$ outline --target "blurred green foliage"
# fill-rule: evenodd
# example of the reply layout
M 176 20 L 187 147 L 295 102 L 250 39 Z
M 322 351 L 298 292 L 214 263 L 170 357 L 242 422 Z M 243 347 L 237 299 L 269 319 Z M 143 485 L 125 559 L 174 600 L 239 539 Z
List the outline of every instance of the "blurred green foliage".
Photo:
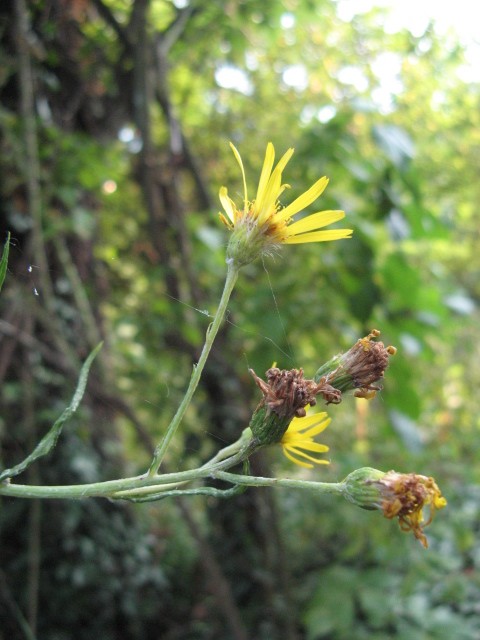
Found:
M 289 2 L 128 2 L 27 2 L 41 191 L 41 241 L 48 265 L 47 273 L 38 269 L 38 238 L 29 200 L 18 46 L 10 1 L 1 8 L 0 134 L 1 233 L 12 232 L 9 268 L 2 292 L 0 440 L 2 468 L 21 460 L 69 402 L 81 362 L 101 336 L 106 340 L 84 410 L 46 464 L 39 464 L 24 481 L 35 483 L 89 482 L 146 470 L 152 449 L 179 403 L 222 287 L 226 232 L 216 219 L 218 187 L 225 184 L 234 198 L 243 188 L 228 142 L 238 145 L 253 191 L 269 139 L 280 154 L 291 145 L 297 150 L 285 173 L 288 202 L 324 174 L 332 179 L 317 208 L 345 209 L 353 240 L 284 248 L 274 258 L 246 267 L 230 305 L 226 328 L 168 460 L 169 467 L 196 465 L 239 434 L 257 401 L 247 368 L 263 373 L 275 360 L 281 367 L 303 367 L 307 375 L 375 326 L 386 343 L 398 346 L 381 393 L 369 404 L 349 398 L 328 411 L 334 420 L 322 439 L 331 449 L 331 467 L 313 472 L 316 479 L 337 481 L 359 466 L 434 475 L 449 503 L 427 531 L 431 548 L 426 552 L 392 522 L 333 500 L 284 492 L 251 491 L 226 505 L 194 499 L 183 507 L 164 502 L 144 508 L 93 502 L 42 504 L 40 516 L 33 505 L 2 499 L 0 520 L 2 552 L 0 611 L 7 621 L 0 638 L 27 637 L 35 621 L 39 638 L 206 639 L 251 638 L 472 640 L 479 637 L 480 555 L 478 367 L 479 237 L 476 206 L 479 199 L 480 84 L 463 80 L 464 54 L 458 42 L 438 36 L 433 23 L 420 35 L 386 32 L 382 8 L 342 18 L 341 4 L 329 0 Z M 234 628 L 203 544 L 213 547 L 245 629 Z M 263 473 L 297 474 L 274 450 L 258 462 Z M 158 209 L 149 209 L 147 181 L 151 176 Z M 53 298 L 49 302 L 44 277 L 50 280 Z

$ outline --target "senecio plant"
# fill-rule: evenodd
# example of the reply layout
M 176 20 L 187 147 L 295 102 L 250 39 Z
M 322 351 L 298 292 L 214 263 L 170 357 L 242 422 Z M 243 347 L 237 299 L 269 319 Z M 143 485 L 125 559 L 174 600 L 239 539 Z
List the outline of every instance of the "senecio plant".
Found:
M 226 280 L 217 311 L 207 331 L 203 348 L 182 401 L 154 454 L 149 469 L 142 475 L 89 484 L 57 486 L 36 486 L 13 483 L 12 479 L 21 473 L 33 462 L 48 453 L 55 445 L 65 422 L 78 407 L 86 386 L 89 369 L 101 345 L 92 352 L 84 364 L 71 403 L 27 458 L 15 466 L 0 472 L 0 494 L 21 498 L 52 498 L 75 499 L 99 497 L 137 502 L 147 502 L 174 496 L 204 495 L 229 498 L 250 486 L 285 487 L 313 491 L 319 494 L 338 494 L 362 509 L 380 510 L 387 519 L 398 518 L 400 529 L 411 532 L 427 548 L 427 541 L 424 531 L 437 510 L 445 507 L 446 501 L 433 478 L 413 473 L 385 472 L 370 468 L 361 468 L 350 473 L 342 482 L 332 483 L 281 478 L 257 477 L 250 475 L 248 460 L 259 448 L 280 445 L 289 461 L 306 468 L 329 463 L 322 456 L 329 448 L 314 439 L 331 423 L 326 412 L 307 414 L 307 408 L 315 406 L 319 396 L 328 404 L 339 404 L 346 392 L 353 391 L 355 396 L 370 399 L 374 397 L 395 348 L 378 341 L 379 331 L 374 330 L 367 336 L 358 340 L 346 353 L 337 355 L 320 367 L 311 380 L 306 378 L 302 369 L 281 370 L 275 366 L 269 369 L 264 380 L 251 370 L 251 374 L 262 395 L 250 421 L 236 442 L 218 451 L 214 457 L 198 468 L 172 473 L 160 473 L 160 467 L 168 448 L 178 429 L 198 385 L 211 348 L 225 314 L 227 305 L 241 269 L 260 257 L 278 252 L 282 245 L 331 241 L 349 238 L 353 234 L 351 229 L 323 229 L 327 226 L 344 218 L 345 212 L 336 210 L 320 211 L 295 220 L 295 216 L 321 196 L 329 181 L 325 176 L 287 206 L 280 205 L 280 198 L 289 185 L 282 183 L 282 174 L 294 151 L 289 148 L 274 168 L 275 154 L 273 145 L 268 143 L 255 198 L 249 199 L 244 168 L 239 151 L 231 144 L 232 151 L 240 167 L 243 183 L 243 200 L 239 206 L 230 198 L 225 187 L 220 188 L 219 197 L 224 210 L 219 217 L 231 233 L 226 252 Z M 9 243 L 7 239 L 0 267 L 0 288 L 6 274 Z M 222 490 L 208 485 L 210 480 L 221 480 L 232 486 Z M 228 469 L 243 463 L 243 474 L 231 473 Z

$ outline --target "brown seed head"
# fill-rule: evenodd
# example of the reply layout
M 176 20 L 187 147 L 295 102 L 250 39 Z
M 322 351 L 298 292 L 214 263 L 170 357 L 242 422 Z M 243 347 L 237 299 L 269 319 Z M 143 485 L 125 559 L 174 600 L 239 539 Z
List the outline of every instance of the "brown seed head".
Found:
M 358 340 L 346 353 L 338 355 L 318 370 L 315 379 L 322 383 L 324 388 L 323 394 L 327 403 L 340 403 L 342 398 L 342 391 L 355 390 L 354 396 L 368 399 L 373 398 L 378 390 L 382 389 L 376 383 L 384 377 L 384 373 L 389 363 L 389 357 L 397 352 L 393 346 L 384 347 L 383 342 L 374 341 L 380 335 L 380 331 L 374 329 L 365 337 Z
M 283 370 L 273 367 L 266 372 L 266 382 L 259 378 L 251 368 L 250 372 L 264 396 L 262 403 L 268 407 L 271 412 L 274 412 L 281 417 L 302 417 L 306 415 L 305 407 L 308 405 L 313 406 L 316 404 L 316 396 L 321 390 L 322 385 L 318 384 L 314 381 L 305 379 L 304 374 L 302 369 Z

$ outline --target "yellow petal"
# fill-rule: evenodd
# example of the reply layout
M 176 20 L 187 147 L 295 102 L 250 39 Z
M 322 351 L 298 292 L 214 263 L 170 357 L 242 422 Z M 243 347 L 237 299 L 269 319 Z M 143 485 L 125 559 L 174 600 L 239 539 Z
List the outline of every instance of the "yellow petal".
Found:
M 288 163 L 294 152 L 294 148 L 289 148 L 284 154 L 280 160 L 275 168 L 274 172 L 276 171 L 280 172 L 280 175 L 282 173 L 287 163 Z
M 290 433 L 301 431 L 304 427 L 302 426 L 306 423 L 304 421 L 308 419 L 307 417 L 302 418 L 298 418 L 296 417 L 292 419 L 284 436 Z
M 288 237 L 283 241 L 286 244 L 294 244 L 315 242 L 330 241 L 342 239 L 351 237 L 353 230 L 349 229 L 340 229 L 336 230 L 316 231 L 299 235 Z
M 277 200 L 280 196 L 285 190 L 290 188 L 290 185 L 286 183 L 284 184 L 282 184 L 279 189 L 277 198 Z
M 322 432 L 327 428 L 331 421 L 330 417 L 329 419 L 325 420 L 322 422 L 317 423 L 308 429 L 303 433 L 303 436 L 311 438 L 318 434 Z
M 221 221 L 227 228 L 231 230 L 234 228 L 232 223 L 220 212 L 219 211 L 219 216 Z
M 303 461 L 298 460 L 295 458 L 284 448 L 283 451 L 284 455 L 292 462 L 296 464 L 305 468 L 311 469 L 314 468 L 312 464 L 303 462 Z
M 235 206 L 232 200 L 228 196 L 228 191 L 226 187 L 221 187 L 219 193 L 219 198 L 223 207 L 229 218 L 234 225 L 235 221 L 235 216 L 234 212 L 235 210 Z
M 288 450 L 290 454 L 304 458 L 318 464 L 329 464 L 329 461 L 327 460 L 318 459 L 305 453 L 302 451 L 294 447 L 288 447 Z
M 290 434 L 299 432 L 310 428 L 315 426 L 323 421 L 328 420 L 327 425 L 332 421 L 328 417 L 327 412 L 321 412 L 316 414 L 312 414 L 305 417 L 299 418 L 296 417 L 292 419 L 286 432 L 284 438 Z
M 282 172 L 293 154 L 294 149 L 290 148 L 281 158 L 270 177 L 263 191 L 262 197 L 257 197 L 256 205 L 258 213 L 258 218 L 259 224 L 262 224 L 272 212 L 272 210 L 275 206 L 279 196 L 283 190 L 281 183 Z
M 324 420 L 328 418 L 327 412 L 323 411 L 324 412 L 315 413 L 302 418 L 294 418 L 294 421 L 300 421 L 303 426 L 303 428 L 312 426 L 320 421 Z
M 243 163 L 240 155 L 238 151 L 234 145 L 230 142 L 230 146 L 241 169 L 243 182 L 244 194 L 244 205 L 246 206 L 248 199 L 246 181 L 245 173 Z
M 316 230 L 329 225 L 342 219 L 345 217 L 344 211 L 336 210 L 325 210 L 327 211 L 318 212 L 307 216 L 300 220 L 289 225 L 286 230 L 286 236 L 296 235 L 300 233 Z
M 301 441 L 299 440 L 287 445 L 291 448 L 293 447 L 298 449 L 320 453 L 324 453 L 329 451 L 329 447 L 323 444 L 311 441 Z
M 274 146 L 270 141 L 267 145 L 266 153 L 258 186 L 255 200 L 257 201 L 262 200 L 264 191 L 268 182 L 269 178 L 271 174 L 275 156 Z
M 318 198 L 323 192 L 328 184 L 329 180 L 325 176 L 321 178 L 305 192 L 279 213 L 281 219 L 285 220 L 291 217 L 308 206 Z
M 290 423 L 290 424 L 287 430 L 283 436 L 281 442 L 285 442 L 291 438 L 291 436 L 296 437 L 298 433 L 300 433 L 303 429 L 304 428 L 300 421 L 298 424 L 295 419 Z

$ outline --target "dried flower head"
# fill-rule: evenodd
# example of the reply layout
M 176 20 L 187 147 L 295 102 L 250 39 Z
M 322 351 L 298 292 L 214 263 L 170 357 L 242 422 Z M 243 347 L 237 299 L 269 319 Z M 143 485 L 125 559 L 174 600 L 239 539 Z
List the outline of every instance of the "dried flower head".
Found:
M 385 517 L 391 519 L 398 516 L 400 528 L 404 531 L 412 531 L 414 535 L 426 549 L 429 546 L 423 529 L 430 524 L 437 510 L 446 506 L 447 502 L 433 478 L 412 473 L 408 474 L 402 474 L 390 470 L 383 478 L 375 481 L 380 491 L 382 498 L 381 506 Z M 430 512 L 426 521 L 423 513 L 426 508 Z
M 280 441 L 290 423 L 294 417 L 300 418 L 306 415 L 305 407 L 309 405 L 313 407 L 316 403 L 316 398 L 322 387 L 314 381 L 305 379 L 302 369 L 282 370 L 276 367 L 271 367 L 266 373 L 266 382 L 260 378 L 250 369 L 251 374 L 264 396 L 255 412 L 250 425 L 252 432 L 261 444 L 269 444 Z
M 362 468 L 353 472 L 343 481 L 344 489 L 344 495 L 348 500 L 365 509 L 376 509 L 381 510 L 386 518 L 392 519 L 397 517 L 402 531 L 412 531 L 415 537 L 427 548 L 428 542 L 423 530 L 431 523 L 436 511 L 446 506 L 447 502 L 433 478 L 412 473 L 406 474 L 390 471 L 386 473 L 370 468 Z M 424 510 L 428 510 L 428 518 L 424 518 Z
M 355 390 L 354 396 L 370 399 L 382 388 L 376 384 L 384 377 L 384 373 L 389 363 L 389 357 L 396 353 L 396 348 L 391 346 L 385 347 L 382 341 L 377 343 L 376 339 L 380 335 L 380 331 L 374 329 L 365 337 L 358 340 L 346 353 L 337 355 L 319 369 L 313 378 L 325 387 L 323 394 L 327 403 L 337 403 L 341 402 L 343 392 L 350 390 Z
M 240 266 L 251 262 L 262 254 L 271 252 L 275 248 L 282 244 L 306 243 L 337 240 L 350 237 L 353 231 L 349 229 L 320 230 L 324 227 L 342 219 L 346 214 L 339 210 L 327 210 L 311 214 L 295 222 L 292 221 L 293 217 L 314 202 L 324 192 L 329 180 L 325 177 L 320 178 L 313 186 L 287 206 L 283 208 L 278 199 L 289 185 L 282 183 L 282 173 L 294 150 L 289 148 L 274 169 L 275 152 L 273 144 L 268 143 L 255 199 L 249 201 L 244 168 L 240 154 L 234 145 L 229 144 L 240 167 L 243 181 L 244 199 L 240 208 L 228 195 L 227 188 L 222 186 L 219 193 L 220 200 L 226 215 L 220 213 L 221 221 L 233 232 L 227 250 L 227 259 L 233 260 Z

